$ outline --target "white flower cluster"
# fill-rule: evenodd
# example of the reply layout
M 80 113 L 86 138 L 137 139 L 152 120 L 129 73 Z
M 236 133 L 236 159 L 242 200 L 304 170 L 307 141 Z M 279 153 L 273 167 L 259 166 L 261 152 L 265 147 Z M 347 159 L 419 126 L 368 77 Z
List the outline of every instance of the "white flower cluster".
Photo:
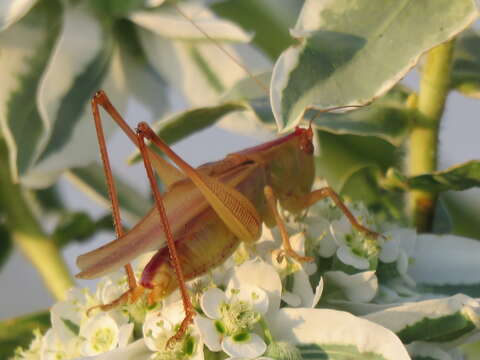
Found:
M 188 283 L 189 290 L 196 313 L 194 320 L 180 341 L 168 342 L 178 330 L 184 316 L 183 305 L 178 293 L 174 293 L 153 307 L 143 300 L 104 312 L 91 307 L 111 302 L 127 289 L 126 277 L 121 272 L 101 280 L 94 295 L 87 290 L 71 289 L 66 300 L 54 305 L 51 310 L 52 328 L 42 336 L 38 332 L 29 349 L 19 349 L 13 359 L 92 359 L 96 360 L 125 359 L 201 360 L 214 358 L 229 359 L 297 359 L 344 346 L 350 344 L 355 346 L 344 351 L 358 348 L 360 352 L 373 352 L 387 359 L 409 359 L 406 348 L 394 333 L 388 330 L 388 321 L 398 325 L 398 320 L 384 320 L 381 310 L 399 303 L 418 300 L 422 297 L 415 292 L 415 282 L 406 272 L 416 239 L 415 231 L 407 229 L 397 229 L 384 232 L 382 237 L 372 238 L 354 229 L 345 217 L 334 212 L 325 217 L 325 204 L 318 204 L 306 218 L 289 223 L 292 247 L 300 255 L 314 256 L 315 262 L 302 264 L 278 252 L 281 242 L 278 231 L 264 228 L 262 239 L 253 246 L 242 245 L 230 259 L 207 275 Z M 476 300 L 465 297 L 445 300 L 457 314 L 459 309 L 476 320 Z M 376 231 L 376 225 L 361 206 L 352 205 L 353 213 L 367 227 Z M 346 309 L 357 314 L 373 313 L 374 322 L 342 311 L 322 309 L 322 307 Z M 137 265 L 138 276 L 144 265 Z M 410 348 L 424 349 L 422 344 Z

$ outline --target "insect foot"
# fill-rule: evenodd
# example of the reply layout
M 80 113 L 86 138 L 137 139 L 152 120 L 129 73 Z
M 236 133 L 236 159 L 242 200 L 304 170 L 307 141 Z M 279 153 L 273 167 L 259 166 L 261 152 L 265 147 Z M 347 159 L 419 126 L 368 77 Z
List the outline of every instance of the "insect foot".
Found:
M 178 342 L 184 337 L 190 324 L 193 322 L 193 318 L 195 314 L 195 311 L 191 310 L 187 310 L 185 317 L 181 323 L 179 328 L 175 334 L 168 340 L 166 345 L 166 349 L 172 349 L 175 345 Z
M 92 307 L 87 310 L 87 316 L 90 316 L 91 312 L 96 309 L 100 309 L 102 311 L 108 311 L 122 305 L 128 304 L 132 304 L 139 300 L 139 298 L 144 294 L 145 288 L 141 286 L 137 286 L 134 288 L 128 290 L 119 297 L 111 302 L 107 304 L 98 305 Z

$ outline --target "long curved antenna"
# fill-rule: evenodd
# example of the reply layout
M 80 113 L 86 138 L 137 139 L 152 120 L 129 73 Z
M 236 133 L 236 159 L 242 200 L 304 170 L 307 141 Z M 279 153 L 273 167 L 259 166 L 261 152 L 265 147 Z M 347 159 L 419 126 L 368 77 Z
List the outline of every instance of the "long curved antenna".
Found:
M 342 109 L 355 108 L 361 108 L 365 106 L 366 105 L 344 105 L 346 106 L 329 107 L 331 108 L 321 109 L 317 110 L 317 113 L 310 119 L 309 124 L 309 128 L 311 128 L 313 122 L 320 114 L 329 112 Z
M 252 78 L 263 91 L 268 95 L 269 93 L 269 87 L 261 81 L 247 69 L 247 67 L 242 64 L 238 59 L 227 51 L 217 40 L 213 38 L 197 24 L 193 21 L 194 20 L 176 5 L 175 3 L 170 4 L 188 21 L 208 39 L 221 51 L 242 69 L 245 71 L 248 76 Z

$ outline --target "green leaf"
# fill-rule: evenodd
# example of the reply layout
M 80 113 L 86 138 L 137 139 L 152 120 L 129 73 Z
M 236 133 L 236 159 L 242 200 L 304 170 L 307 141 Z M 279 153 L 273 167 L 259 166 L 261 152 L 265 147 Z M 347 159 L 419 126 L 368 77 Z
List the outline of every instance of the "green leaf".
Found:
M 276 341 L 286 341 L 299 347 L 303 359 L 326 359 L 339 360 L 343 359 L 374 360 L 391 360 L 410 359 L 405 348 L 399 339 L 390 331 L 372 322 L 342 311 L 320 309 L 282 308 L 270 322 L 270 329 Z
M 455 359 L 455 354 L 449 354 L 449 352 L 442 348 L 441 345 L 436 344 L 432 344 L 424 342 L 415 342 L 408 345 L 407 348 L 412 359 L 413 360 L 451 360 Z
M 480 238 L 480 224 L 478 221 L 479 208 L 473 203 L 466 202 L 473 197 L 467 192 L 466 193 L 460 192 L 455 192 L 447 193 L 449 192 L 440 194 L 441 198 L 445 201 L 445 204 L 452 219 L 453 225 L 453 232 L 454 234 L 479 240 Z
M 423 190 L 437 192 L 452 190 L 458 191 L 480 186 L 480 160 L 473 160 L 468 162 L 456 165 L 444 170 L 412 177 L 407 177 L 403 175 L 395 169 L 389 169 L 384 183 L 386 187 L 394 188 Z
M 42 312 L 36 313 L 21 317 L 0 322 L 0 358 L 6 359 L 13 355 L 14 351 L 17 347 L 28 347 L 28 346 L 33 338 L 33 331 L 38 328 L 41 332 L 45 332 L 50 326 L 50 315 L 48 311 L 44 311 Z
M 375 165 L 371 165 L 363 168 L 352 174 L 345 182 L 341 190 L 342 196 L 356 202 L 360 202 L 366 205 L 370 212 L 374 213 L 378 223 L 394 221 L 398 224 L 404 224 L 408 223 L 404 213 L 404 198 L 402 193 L 383 189 L 379 184 L 381 177 L 381 169 Z
M 123 71 L 126 78 L 125 82 L 127 87 L 125 91 L 132 95 L 136 100 L 150 110 L 154 119 L 158 119 L 162 116 L 169 110 L 168 89 L 165 81 L 155 70 L 148 61 L 145 53 L 141 45 L 140 40 L 135 30 L 134 24 L 126 20 L 122 20 L 115 23 L 115 33 L 117 41 L 120 46 L 120 55 Z
M 404 1 L 364 0 L 343 0 L 327 2 L 307 0 L 292 33 L 298 40 L 298 44 L 289 48 L 280 56 L 274 68 L 271 87 L 271 103 L 279 128 L 291 128 L 298 124 L 306 110 L 310 108 L 324 109 L 337 106 L 365 104 L 380 96 L 400 80 L 417 61 L 424 52 L 447 40 L 467 27 L 478 16 L 474 0 L 451 1 L 447 0 Z
M 478 31 L 471 30 L 465 32 L 458 36 L 455 43 L 452 72 L 451 70 L 451 86 L 462 93 L 462 94 L 476 98 L 480 98 L 480 35 Z
M 438 234 L 445 234 L 452 233 L 453 227 L 453 223 L 447 207 L 444 200 L 440 197 L 437 201 L 436 208 L 433 221 L 433 227 L 432 232 Z
M 231 0 L 212 3 L 211 7 L 220 16 L 230 19 L 252 33 L 254 33 L 253 43 L 261 49 L 273 59 L 277 58 L 283 50 L 293 43 L 288 31 L 294 24 L 303 2 L 299 0 L 243 0 L 241 1 Z
M 389 142 L 393 145 L 398 146 L 402 143 L 407 134 L 409 125 L 410 111 L 406 108 L 405 104 L 410 91 L 406 88 L 402 86 L 396 86 L 385 95 L 371 104 L 360 109 L 341 113 L 328 113 L 318 114 L 318 112 L 313 110 L 305 115 L 306 121 L 313 117 L 315 127 L 321 130 L 340 135 L 345 134 L 364 136 L 374 136 Z
M 227 52 L 241 63 L 247 63 L 249 71 L 253 73 L 264 71 L 270 64 L 265 61 L 257 61 L 258 55 L 251 67 L 249 53 L 242 52 L 226 42 L 198 41 L 169 40 L 139 27 L 138 32 L 143 49 L 150 64 L 161 77 L 167 80 L 169 84 L 178 88 L 190 106 L 208 106 L 217 105 L 221 95 L 239 80 L 245 77 L 245 70 L 224 53 Z
M 108 209 L 111 210 L 111 204 L 109 199 L 105 181 L 103 168 L 98 164 L 94 164 L 80 168 L 72 168 L 67 173 L 67 177 L 73 184 L 77 186 L 85 193 L 93 198 Z M 122 215 L 126 217 L 130 222 L 135 223 L 147 213 L 151 206 L 150 202 L 141 194 L 129 185 L 114 175 L 118 195 L 121 208 L 123 210 Z
M 12 252 L 13 247 L 13 243 L 10 234 L 9 230 L 5 225 L 0 223 L 0 269 L 5 264 Z
M 230 102 L 218 106 L 197 108 L 180 113 L 172 116 L 155 124 L 154 127 L 159 129 L 155 131 L 166 143 L 171 145 L 189 136 L 214 124 L 224 116 L 235 111 L 241 111 L 246 109 L 245 105 L 238 102 Z M 141 157 L 137 150 L 129 159 L 130 164 L 140 161 Z M 154 150 L 158 149 L 155 146 L 149 145 Z
M 382 140 L 370 137 L 347 135 L 335 135 L 325 132 L 319 131 L 319 156 L 316 157 L 316 169 L 317 175 L 326 179 L 329 184 L 337 191 L 341 191 L 343 187 L 351 176 L 362 169 L 369 168 L 384 170 L 395 161 L 395 150 L 392 145 Z
M 100 1 L 94 0 L 90 0 L 89 4 L 101 17 L 108 18 L 112 17 L 117 18 L 121 18 L 126 16 L 132 11 L 141 9 L 145 7 L 145 0 L 124 0 L 120 1 L 116 0 L 106 0 Z
M 409 267 L 409 273 L 412 278 L 427 291 L 444 294 L 453 294 L 461 292 L 471 296 L 480 296 L 480 264 L 478 260 L 480 253 L 480 242 L 476 240 L 453 235 L 444 235 L 422 234 L 417 237 L 415 248 L 411 255 L 413 260 Z
M 17 179 L 18 175 L 26 172 L 38 154 L 38 148 L 45 130 L 45 126 L 36 107 L 35 98 L 41 81 L 42 75 L 53 51 L 54 46 L 60 30 L 61 20 L 61 5 L 56 1 L 42 1 L 26 16 L 22 20 L 0 34 L 0 66 L 3 70 L 0 73 L 0 128 L 8 146 L 11 173 Z
M 414 341 L 422 341 L 447 343 L 456 341 L 461 343 L 462 339 L 467 338 L 478 331 L 476 325 L 478 316 L 476 312 L 478 305 L 477 301 L 463 294 L 459 294 L 451 297 L 407 303 L 403 305 L 393 307 L 364 316 L 364 318 L 377 323 L 391 330 L 398 335 L 403 342 L 408 344 Z
M 303 359 L 319 359 L 317 360 L 330 359 L 334 360 L 336 359 L 340 360 L 345 359 L 354 359 L 377 360 L 385 360 L 386 358 L 381 355 L 374 352 L 361 352 L 358 346 L 351 345 L 335 344 L 331 345 L 327 344 L 327 345 L 310 344 L 308 345 L 299 345 L 298 348 L 299 349 Z
M 40 189 L 34 192 L 34 199 L 40 207 L 41 211 L 44 213 L 52 212 L 57 213 L 62 211 L 66 208 L 59 193 L 58 184 L 53 186 L 42 189 Z
M 109 214 L 97 220 L 93 220 L 86 212 L 66 212 L 61 217 L 52 235 L 52 238 L 59 247 L 63 247 L 73 241 L 77 241 L 80 242 L 89 239 L 97 232 L 103 230 L 107 230 L 111 231 L 113 228 L 113 223 L 112 218 Z
M 11 25 L 22 18 L 35 4 L 38 0 L 28 0 L 24 1 L 20 0 L 3 0 L 0 4 L 0 31 L 7 29 Z
M 269 84 L 271 79 L 271 71 L 266 72 L 255 75 L 255 78 L 247 77 L 240 80 L 224 93 L 221 99 L 222 102 L 243 102 L 255 114 L 253 126 L 249 126 L 254 130 L 248 133 L 252 134 L 256 133 L 257 127 L 265 128 L 261 130 L 269 129 L 273 132 L 276 132 L 275 122 L 271 108 L 268 96 L 263 89 L 259 86 L 259 82 L 262 84 Z M 229 128 L 236 132 L 242 132 L 247 126 L 244 120 L 241 124 L 228 122 L 227 130 Z

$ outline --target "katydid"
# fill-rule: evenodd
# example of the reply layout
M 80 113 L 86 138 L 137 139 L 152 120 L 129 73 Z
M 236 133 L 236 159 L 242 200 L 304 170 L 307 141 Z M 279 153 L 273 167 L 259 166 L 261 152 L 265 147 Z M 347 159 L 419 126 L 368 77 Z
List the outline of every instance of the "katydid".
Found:
M 242 241 L 253 243 L 260 238 L 262 222 L 270 227 L 278 226 L 282 237 L 284 255 L 303 261 L 311 260 L 295 253 L 291 246 L 285 225 L 277 209 L 277 201 L 285 210 L 297 215 L 319 200 L 330 197 L 349 219 L 353 227 L 374 237 L 379 235 L 360 225 L 330 186 L 311 191 L 314 179 L 313 128 L 296 128 L 294 132 L 275 140 L 228 155 L 222 160 L 205 164 L 194 169 L 179 157 L 144 123 L 139 124 L 136 133 L 129 127 L 110 102 L 104 92 L 99 91 L 91 101 L 109 187 L 117 232 L 117 239 L 97 249 L 78 257 L 77 263 L 81 271 L 76 277 L 87 279 L 95 278 L 115 270 L 122 266 L 127 266 L 130 289 L 114 302 L 100 306 L 104 310 L 123 304 L 133 302 L 147 290 L 149 302 L 157 302 L 179 288 L 184 302 L 186 317 L 177 335 L 182 336 L 194 313 L 184 282 L 195 278 L 223 263 L 235 250 Z M 141 151 L 154 196 L 156 204 L 143 219 L 128 232 L 122 233 L 121 228 L 119 210 L 100 123 L 99 106 L 103 107 Z M 138 285 L 127 264 L 141 254 L 153 249 L 159 249 L 144 269 Z M 179 168 L 173 166 L 156 153 L 145 146 L 144 137 L 149 140 L 169 157 Z M 168 188 L 162 198 L 156 185 L 152 170 L 152 165 Z

